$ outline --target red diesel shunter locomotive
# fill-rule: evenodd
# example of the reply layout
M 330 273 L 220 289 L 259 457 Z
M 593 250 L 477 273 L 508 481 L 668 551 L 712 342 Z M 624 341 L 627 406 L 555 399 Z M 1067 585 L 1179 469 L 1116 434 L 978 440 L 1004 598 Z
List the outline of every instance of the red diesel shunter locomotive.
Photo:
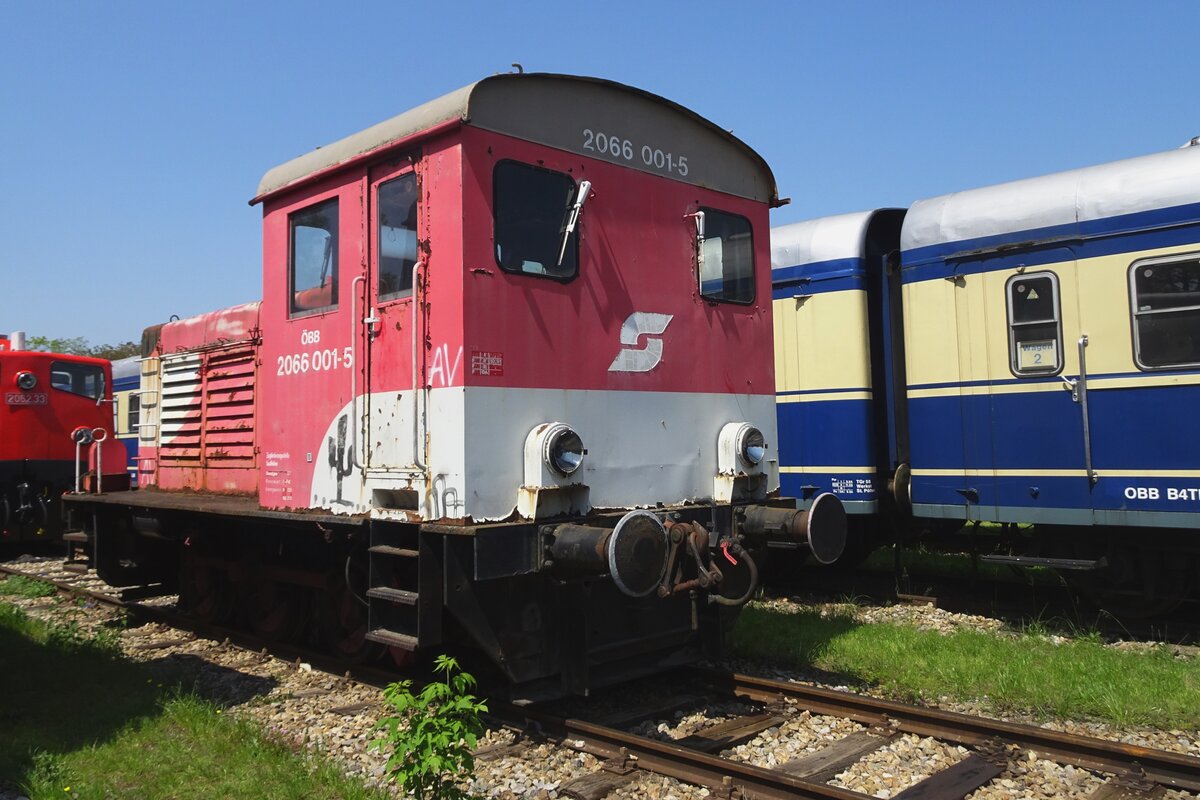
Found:
M 142 373 L 139 492 L 71 497 L 90 517 L 99 571 L 110 582 L 179 578 L 181 596 L 197 615 L 218 619 L 239 612 L 262 633 L 283 638 L 319 635 L 341 654 L 364 657 L 382 646 L 401 654 L 465 644 L 485 653 L 521 697 L 581 691 L 691 659 L 752 590 L 764 542 L 772 534 L 807 543 L 822 560 L 836 557 L 844 539 L 844 515 L 834 497 L 803 514 L 772 498 L 777 491 L 768 210 L 777 199 L 773 176 L 761 157 L 726 131 L 668 100 L 613 82 L 560 75 L 509 74 L 490 77 L 268 171 L 253 202 L 264 207 L 263 299 L 149 330 Z
M 79 480 L 93 487 L 97 454 L 103 461 L 104 490 L 128 488 L 128 479 L 122 479 L 123 448 L 113 439 L 107 449 L 90 447 L 93 439 L 105 440 L 112 428 L 111 367 L 108 361 L 88 357 L 13 349 L 20 336 L 12 338 L 0 337 L 0 543 L 57 539 L 62 533 L 60 495 L 75 486 L 78 454 Z

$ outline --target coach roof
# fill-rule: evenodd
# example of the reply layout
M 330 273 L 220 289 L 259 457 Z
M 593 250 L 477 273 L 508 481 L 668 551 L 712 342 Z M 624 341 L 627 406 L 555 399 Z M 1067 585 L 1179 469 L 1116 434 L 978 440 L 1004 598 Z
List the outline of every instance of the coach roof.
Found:
M 633 142 L 633 159 L 607 156 L 592 148 L 587 155 L 655 174 L 667 174 L 645 161 L 644 148 L 670 149 L 676 159 L 683 155 L 688 167 L 668 172 L 672 178 L 719 191 L 774 204 L 778 200 L 775 181 L 768 165 L 755 151 L 736 137 L 682 106 L 648 92 L 602 79 L 551 74 L 503 74 L 488 77 L 272 169 L 265 174 L 251 204 L 356 162 L 370 158 L 421 133 L 457 122 L 580 153 L 586 128 L 622 137 Z
M 1009 244 L 1012 235 L 1054 228 L 1053 236 L 1067 236 L 1078 223 L 1200 202 L 1200 146 L 1189 146 L 1175 150 L 940 196 L 914 203 L 904 222 L 901 244 L 903 251 L 962 242 L 964 250 L 986 249 L 997 244 Z
M 784 225 L 771 229 L 771 260 L 773 269 L 782 269 L 793 266 L 852 258 L 861 258 L 864 254 L 868 226 L 880 210 L 872 210 L 831 216 Z

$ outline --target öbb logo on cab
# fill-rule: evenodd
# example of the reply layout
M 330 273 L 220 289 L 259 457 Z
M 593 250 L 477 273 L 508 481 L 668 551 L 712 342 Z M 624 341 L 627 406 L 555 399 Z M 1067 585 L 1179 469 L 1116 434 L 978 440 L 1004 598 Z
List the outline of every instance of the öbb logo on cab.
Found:
M 634 312 L 622 324 L 620 335 L 621 348 L 610 366 L 608 371 L 633 372 L 647 372 L 654 369 L 662 360 L 664 346 L 662 338 L 647 338 L 644 346 L 639 348 L 638 341 L 641 336 L 656 337 L 664 333 L 674 315 L 645 312 Z

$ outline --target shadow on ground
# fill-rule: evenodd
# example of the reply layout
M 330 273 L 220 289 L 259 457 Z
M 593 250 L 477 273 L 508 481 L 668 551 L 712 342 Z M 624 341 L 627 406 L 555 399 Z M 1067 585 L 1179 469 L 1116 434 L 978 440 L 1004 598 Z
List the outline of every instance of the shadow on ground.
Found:
M 220 705 L 233 705 L 270 692 L 276 682 L 210 664 L 198 655 L 175 654 L 138 665 L 118 655 L 113 637 L 96 639 L 69 627 L 48 628 L 30 619 L 14 607 L 0 604 L 0 673 L 6 686 L 0 698 L 0 782 L 26 786 L 40 754 L 60 755 L 109 741 L 122 731 L 149 722 L 162 714 L 163 701 L 189 690 Z

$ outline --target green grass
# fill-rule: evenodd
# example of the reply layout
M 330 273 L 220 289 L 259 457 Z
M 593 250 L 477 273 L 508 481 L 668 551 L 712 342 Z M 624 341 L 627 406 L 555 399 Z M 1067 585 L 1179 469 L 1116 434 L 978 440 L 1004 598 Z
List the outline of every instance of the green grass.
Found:
M 1142 653 L 1112 650 L 1093 638 L 1056 645 L 1036 635 L 1003 636 L 964 629 L 949 635 L 897 625 L 856 623 L 848 614 L 822 617 L 818 611 L 788 613 L 751 606 L 744 610 L 733 633 L 733 649 L 738 655 L 819 669 L 881 688 L 891 696 L 906 699 L 949 697 L 960 700 L 981 700 L 1000 710 L 1019 710 L 1068 718 L 1088 717 L 1120 724 L 1146 724 L 1161 728 L 1200 727 L 1200 659 L 1178 659 L 1164 648 Z
M 0 582 L 0 596 L 13 596 L 27 598 L 47 597 L 55 594 L 56 588 L 48 582 L 22 575 L 14 575 Z
M 253 724 L 222 717 L 219 709 L 189 694 L 165 701 L 157 715 L 128 726 L 112 741 L 53 759 L 39 759 L 28 784 L 31 800 L 63 797 L 65 792 L 80 797 L 178 798 L 195 797 L 228 798 L 340 798 L 350 800 L 385 797 L 345 778 L 331 762 L 303 760 L 281 744 L 265 739 Z
M 49 625 L 30 618 L 12 606 L 0 604 L 0 674 L 8 687 L 20 687 L 20 691 L 6 691 L 0 706 L 0 779 L 18 784 L 32 800 L 51 798 L 132 798 L 151 800 L 198 797 L 234 798 L 338 798 L 362 800 L 387 796 L 342 776 L 333 765 L 304 759 L 280 743 L 266 739 L 253 724 L 223 716 L 221 709 L 190 693 L 162 683 L 147 670 L 120 657 L 115 634 L 85 636 L 76 625 Z

